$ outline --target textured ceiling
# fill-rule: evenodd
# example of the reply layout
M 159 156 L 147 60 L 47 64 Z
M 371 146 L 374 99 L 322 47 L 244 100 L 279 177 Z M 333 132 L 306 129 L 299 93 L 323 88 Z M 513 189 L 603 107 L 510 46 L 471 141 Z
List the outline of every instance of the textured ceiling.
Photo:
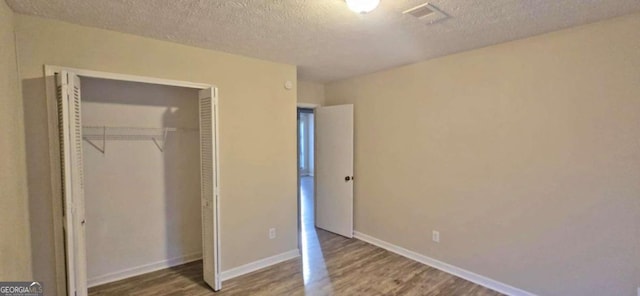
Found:
M 425 0 L 382 0 L 379 9 L 365 15 L 359 15 L 348 10 L 343 0 L 96 0 L 6 0 L 15 12 L 52 18 L 78 24 L 135 34 L 274 61 L 298 65 L 300 79 L 324 82 L 350 77 L 453 53 L 503 42 L 640 11 L 640 0 L 434 0 L 429 2 L 448 15 L 447 19 L 429 25 L 411 16 L 402 15 L 403 11 L 425 2 Z

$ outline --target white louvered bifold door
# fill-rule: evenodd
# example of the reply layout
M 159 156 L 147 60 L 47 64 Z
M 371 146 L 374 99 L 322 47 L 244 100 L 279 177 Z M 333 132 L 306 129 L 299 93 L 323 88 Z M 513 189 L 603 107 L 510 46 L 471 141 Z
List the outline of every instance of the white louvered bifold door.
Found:
M 203 271 L 204 281 L 217 292 L 221 288 L 219 251 L 218 226 L 218 204 L 219 190 L 217 140 L 217 128 L 216 124 L 217 110 L 216 88 L 212 88 L 199 91 L 200 137 L 201 169 L 202 236 L 203 248 Z
M 79 296 L 87 295 L 86 263 L 85 234 L 84 191 L 82 153 L 81 96 L 80 78 L 76 75 L 62 70 L 56 77 L 59 128 L 60 142 L 61 166 L 64 225 L 68 295 Z

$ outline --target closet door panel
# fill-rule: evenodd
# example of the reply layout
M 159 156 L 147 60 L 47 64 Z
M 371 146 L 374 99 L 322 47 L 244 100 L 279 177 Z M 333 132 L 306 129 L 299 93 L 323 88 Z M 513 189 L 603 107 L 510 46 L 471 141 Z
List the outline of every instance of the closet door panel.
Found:
M 81 96 L 80 78 L 76 75 L 62 70 L 56 77 L 60 148 L 63 206 L 66 261 L 67 273 L 67 286 L 69 295 L 87 295 L 86 262 L 85 237 L 84 194 L 82 151 Z
M 78 290 L 77 295 L 87 295 L 86 258 L 85 207 L 83 161 L 81 109 L 81 86 L 79 76 L 70 73 L 69 77 L 70 83 L 69 89 L 71 93 L 69 97 L 70 102 L 69 115 L 71 119 L 71 133 L 70 131 L 72 155 L 70 159 L 72 164 L 72 169 L 71 176 L 73 184 L 74 208 L 76 212 L 74 221 L 76 228 L 76 238 L 75 245 L 77 264 L 76 278 L 77 282 L 76 286 Z
M 221 282 L 219 272 L 219 255 L 218 222 L 218 198 L 219 192 L 218 188 L 217 155 L 217 139 L 216 122 L 217 110 L 215 93 L 215 89 L 211 88 L 200 91 L 199 96 L 200 136 L 201 170 L 202 231 L 203 253 L 203 271 L 204 281 L 217 292 L 221 287 Z

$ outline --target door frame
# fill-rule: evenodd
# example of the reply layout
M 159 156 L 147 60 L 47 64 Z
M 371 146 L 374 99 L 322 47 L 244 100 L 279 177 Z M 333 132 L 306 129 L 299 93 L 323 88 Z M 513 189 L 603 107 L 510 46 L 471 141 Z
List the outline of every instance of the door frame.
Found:
M 71 72 L 80 77 L 86 77 L 131 82 L 146 83 L 150 84 L 191 88 L 200 90 L 213 88 L 217 103 L 218 91 L 216 86 L 211 84 L 166 79 L 108 72 L 97 71 L 52 65 L 44 65 L 44 74 L 48 129 L 49 162 L 51 181 L 51 189 L 54 236 L 54 260 L 56 275 L 57 295 L 67 295 L 67 278 L 65 239 L 63 232 L 63 225 L 64 221 L 62 209 L 63 201 L 61 183 L 61 167 L 56 90 L 55 74 L 64 71 Z M 215 111 L 215 157 L 216 177 L 218 202 L 213 204 L 216 215 L 216 240 L 217 250 L 215 261 L 219 271 L 218 280 L 221 281 L 221 239 L 220 210 L 220 174 L 219 119 L 219 104 Z M 194 99 L 199 100 L 198 95 Z
M 299 113 L 298 109 L 312 109 L 314 116 L 315 114 L 315 109 L 321 107 L 321 104 L 303 103 L 297 103 L 296 108 L 296 115 L 298 119 L 296 121 L 296 177 L 297 190 L 296 188 L 297 196 L 297 207 L 298 243 L 298 248 L 301 252 L 305 250 L 302 249 L 302 236 L 301 213 L 301 200 L 300 185 L 301 187 L 300 178 L 300 143 L 299 134 L 300 136 L 299 127 Z M 313 127 L 314 147 L 315 145 L 315 122 Z M 314 179 L 314 204 L 315 202 L 315 192 L 316 188 L 315 183 L 315 176 Z M 314 168 L 316 167 L 315 158 L 314 156 Z M 315 121 L 315 115 L 313 120 Z M 315 152 L 315 146 L 314 148 L 314 154 Z M 314 212 L 315 210 L 315 204 L 314 206 Z

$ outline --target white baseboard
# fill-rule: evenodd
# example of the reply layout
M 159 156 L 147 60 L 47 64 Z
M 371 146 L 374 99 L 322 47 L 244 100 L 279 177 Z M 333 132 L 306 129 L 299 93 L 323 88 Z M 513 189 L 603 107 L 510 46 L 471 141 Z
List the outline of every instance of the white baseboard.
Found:
M 221 277 L 222 281 L 224 281 L 261 269 L 268 267 L 272 265 L 286 261 L 300 256 L 300 249 L 295 249 L 270 257 L 255 261 L 235 268 L 230 269 L 221 273 Z
M 129 268 L 88 279 L 87 284 L 89 288 L 92 287 L 108 283 L 139 275 L 175 266 L 184 264 L 202 259 L 202 253 L 198 252 L 198 253 L 189 254 L 184 256 L 177 257 Z
M 354 237 L 358 239 L 371 244 L 416 261 L 464 279 L 474 283 L 507 295 L 516 296 L 537 296 L 534 294 L 523 290 L 500 282 L 472 272 L 443 262 L 426 256 L 387 242 L 365 234 L 355 231 L 354 232 Z

